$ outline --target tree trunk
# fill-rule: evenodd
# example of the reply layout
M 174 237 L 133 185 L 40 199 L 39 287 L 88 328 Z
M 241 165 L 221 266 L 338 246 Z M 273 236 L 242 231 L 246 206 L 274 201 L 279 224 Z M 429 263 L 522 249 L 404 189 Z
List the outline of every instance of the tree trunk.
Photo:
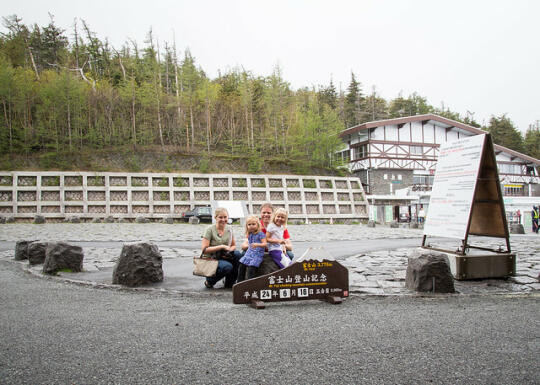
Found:
M 11 121 L 8 117 L 7 108 L 5 100 L 3 100 L 4 114 L 6 123 L 9 133 L 9 141 L 10 153 L 12 150 L 12 145 L 13 137 Z
M 193 148 L 194 142 L 194 123 L 193 112 L 191 100 L 190 101 L 190 113 L 191 131 L 191 145 Z

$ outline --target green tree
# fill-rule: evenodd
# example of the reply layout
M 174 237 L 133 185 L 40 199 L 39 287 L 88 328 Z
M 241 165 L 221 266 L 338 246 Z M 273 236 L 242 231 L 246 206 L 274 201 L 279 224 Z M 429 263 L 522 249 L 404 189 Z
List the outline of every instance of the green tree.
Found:
M 331 78 L 330 83 L 327 87 L 322 87 L 324 86 L 319 87 L 318 96 L 320 104 L 325 104 L 330 107 L 330 108 L 335 110 L 337 106 L 337 93 L 334 85 Z
M 363 101 L 363 98 L 361 88 L 361 84 L 355 80 L 355 76 L 353 72 L 351 72 L 351 81 L 347 89 L 347 93 L 345 97 L 344 113 L 345 119 L 345 123 L 347 127 L 351 127 L 356 125 L 360 123 L 359 115 Z
M 540 159 L 540 124 L 538 120 L 535 124 L 530 126 L 526 133 L 524 141 L 524 150 L 526 154 L 537 159 Z
M 389 107 L 389 113 L 392 118 L 418 115 L 423 114 L 427 114 L 433 112 L 433 107 L 428 104 L 426 98 L 420 96 L 415 92 L 404 99 L 401 94 L 396 98 L 390 102 Z
M 516 151 L 523 152 L 523 139 L 521 133 L 516 128 L 510 119 L 504 114 L 499 117 L 492 116 L 486 129 L 491 135 L 494 143 L 511 149 Z

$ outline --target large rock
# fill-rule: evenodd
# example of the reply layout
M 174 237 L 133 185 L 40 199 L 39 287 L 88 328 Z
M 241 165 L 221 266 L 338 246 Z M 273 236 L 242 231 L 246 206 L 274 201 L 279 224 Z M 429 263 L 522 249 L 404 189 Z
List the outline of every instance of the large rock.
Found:
M 7 217 L 6 220 L 6 224 L 9 223 L 14 223 L 16 222 L 15 217 L 11 216 L 9 217 Z
M 173 217 L 169 217 L 171 216 L 163 218 L 163 223 L 166 224 L 174 224 L 174 220 Z
M 399 223 L 397 221 L 394 221 L 390 222 L 390 228 L 399 228 Z
M 48 274 L 55 274 L 61 270 L 68 269 L 74 272 L 81 272 L 83 267 L 83 255 L 82 248 L 78 246 L 74 246 L 63 242 L 51 242 L 47 244 L 46 255 L 43 268 L 43 273 Z
M 375 221 L 371 220 L 369 220 L 367 224 L 367 227 L 371 228 L 375 228 L 376 224 L 375 225 Z
M 524 228 L 522 224 L 512 224 L 508 227 L 510 227 L 510 234 L 525 234 L 525 232 Z
M 27 260 L 28 258 L 28 247 L 30 243 L 34 242 L 36 241 L 27 241 L 23 240 L 21 241 L 17 241 L 16 244 L 15 251 L 15 255 L 14 259 L 17 260 Z
M 2 224 L 6 223 L 6 218 L 2 216 L 0 216 L 0 224 Z
M 36 224 L 44 224 L 45 222 L 46 221 L 44 216 L 40 215 L 35 215 L 33 223 Z
M 112 216 L 107 216 L 104 220 L 105 223 L 113 223 L 115 222 L 115 218 Z
M 132 287 L 163 281 L 162 257 L 156 244 L 150 243 L 136 243 L 132 244 L 124 244 L 121 254 L 113 270 L 113 284 L 120 284 Z
M 200 222 L 199 218 L 198 218 L 194 216 L 190 217 L 189 216 L 188 222 L 189 220 L 189 224 L 199 224 Z
M 136 223 L 140 223 L 144 224 L 145 223 L 149 223 L 149 219 L 145 217 L 140 216 L 138 217 L 137 217 L 135 221 Z
M 450 269 L 448 257 L 445 254 L 429 251 L 413 254 L 408 260 L 408 264 L 406 274 L 406 288 L 421 292 L 455 293 L 454 282 Z
M 31 265 L 41 264 L 45 262 L 46 254 L 47 242 L 42 242 L 36 241 L 32 242 L 28 245 L 28 249 L 27 253 L 30 266 Z
M 280 268 L 274 261 L 270 256 L 268 253 L 265 253 L 263 260 L 257 270 L 257 276 L 260 276 L 271 273 L 280 269 Z

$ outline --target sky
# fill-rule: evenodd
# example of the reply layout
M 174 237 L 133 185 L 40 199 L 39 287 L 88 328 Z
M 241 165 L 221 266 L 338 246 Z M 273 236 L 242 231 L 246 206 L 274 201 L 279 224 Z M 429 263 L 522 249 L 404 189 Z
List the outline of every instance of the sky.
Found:
M 142 47 L 150 28 L 162 47 L 175 41 L 179 52 L 189 49 L 198 64 L 212 78 L 230 69 L 242 68 L 258 76 L 269 76 L 278 64 L 281 68 L 283 77 L 295 89 L 329 84 L 331 79 L 338 90 L 347 88 L 353 71 L 365 94 L 375 93 L 389 100 L 401 94 L 406 97 L 416 91 L 435 107 L 444 106 L 487 125 L 491 116 L 506 114 L 524 134 L 530 124 L 540 120 L 540 1 L 532 0 L 372 0 L 195 0 L 156 0 L 152 2 L 137 0 L 94 0 L 90 2 L 73 0 L 0 0 L 1 16 L 18 15 L 26 25 L 48 25 L 52 13 L 56 25 L 66 30 L 67 35 L 71 36 L 75 19 L 84 19 L 101 40 L 106 38 L 118 49 L 132 39 Z

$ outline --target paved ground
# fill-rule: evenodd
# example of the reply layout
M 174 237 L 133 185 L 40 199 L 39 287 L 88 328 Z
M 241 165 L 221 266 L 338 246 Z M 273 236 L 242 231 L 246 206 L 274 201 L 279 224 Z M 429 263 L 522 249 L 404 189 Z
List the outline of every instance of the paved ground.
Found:
M 22 224 L 12 224 L 0 225 L 0 259 L 12 259 L 16 240 L 33 239 L 45 241 L 65 241 L 82 246 L 85 255 L 84 264 L 85 272 L 76 274 L 62 273 L 60 278 L 89 282 L 101 285 L 111 285 L 113 267 L 119 255 L 124 242 L 149 241 L 157 243 L 164 259 L 164 282 L 147 286 L 152 289 L 163 289 L 186 293 L 209 294 L 202 284 L 202 279 L 192 275 L 192 257 L 199 254 L 201 236 L 206 225 L 168 224 L 92 224 L 78 224 L 48 223 L 44 225 Z M 392 228 L 381 226 L 371 228 L 361 225 L 292 225 L 288 227 L 293 237 L 296 255 L 300 256 L 310 247 L 323 247 L 349 269 L 350 292 L 361 294 L 392 295 L 412 294 L 404 287 L 407 256 L 421 244 L 422 230 L 405 228 Z M 517 271 L 515 277 L 475 281 L 456 281 L 456 288 L 459 293 L 502 293 L 540 291 L 538 277 L 540 270 L 540 237 L 534 234 L 511 236 L 512 250 L 517 253 Z M 495 248 L 499 246 L 506 247 L 503 239 L 475 237 L 474 244 Z M 460 243 L 456 240 L 427 238 L 436 245 L 453 249 Z M 238 226 L 233 226 L 237 240 L 243 239 L 242 229 Z M 41 265 L 30 269 L 37 275 L 41 275 Z M 219 294 L 223 292 L 218 290 L 211 294 Z
M 0 384 L 348 384 L 540 384 L 539 366 L 540 348 L 540 297 L 538 293 L 495 295 L 455 295 L 367 297 L 352 296 L 339 306 L 317 301 L 272 304 L 262 311 L 234 304 L 225 296 L 203 297 L 178 295 L 167 292 L 139 292 L 101 289 L 36 278 L 22 272 L 17 264 L 0 259 L 0 321 L 2 333 L 0 340 Z
M 447 295 L 417 295 L 404 292 L 401 280 L 407 253 L 420 243 L 420 230 L 379 228 L 372 229 L 362 226 L 291 226 L 297 251 L 306 249 L 314 240 L 332 250 L 340 261 L 349 267 L 351 286 L 355 293 L 338 306 L 316 301 L 273 303 L 260 311 L 232 303 L 230 291 L 221 290 L 203 291 L 200 278 L 191 276 L 191 258 L 197 251 L 203 226 L 174 225 L 94 224 L 22 225 L 0 225 L 0 321 L 2 333 L 0 340 L 0 384 L 351 384 L 478 383 L 501 384 L 540 384 L 540 293 L 534 283 L 515 283 L 533 275 L 540 269 L 539 238 L 529 235 L 512 237 L 512 246 L 518 253 L 518 275 L 512 279 L 465 282 L 457 287 L 461 294 Z M 86 272 L 62 277 L 41 279 L 25 272 L 26 264 L 12 261 L 15 241 L 20 239 L 62 240 L 83 245 Z M 165 282 L 143 291 L 110 286 L 112 268 L 124 241 L 150 240 L 158 244 L 164 257 Z M 65 279 L 83 279 L 98 283 L 93 286 L 72 284 Z M 380 289 L 389 296 L 372 296 L 367 289 Z M 376 287 L 362 286 L 362 282 L 377 283 Z M 492 245 L 494 240 L 479 239 Z

